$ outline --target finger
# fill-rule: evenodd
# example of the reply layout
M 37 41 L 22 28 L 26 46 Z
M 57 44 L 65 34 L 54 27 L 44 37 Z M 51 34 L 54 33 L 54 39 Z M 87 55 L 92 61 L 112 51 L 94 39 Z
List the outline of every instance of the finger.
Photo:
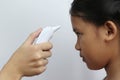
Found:
M 37 68 L 34 68 L 32 71 L 36 74 L 34 75 L 38 75 L 42 73 L 46 70 L 47 67 L 45 66 L 41 66 Z
M 40 43 L 39 45 L 40 49 L 44 51 L 48 51 L 48 50 L 52 49 L 53 46 L 52 43 L 48 42 L 43 42 L 45 43 Z
M 46 59 L 41 59 L 37 61 L 33 61 L 35 62 L 31 63 L 31 67 L 32 65 L 35 69 L 36 66 L 36 68 L 42 66 L 46 66 L 48 64 L 48 60 Z
M 51 57 L 52 54 L 51 51 L 43 51 L 39 50 L 36 54 L 35 52 L 30 61 L 33 62 L 38 61 L 42 59 L 47 59 L 45 58 Z
M 41 28 L 37 30 L 36 31 L 31 33 L 28 37 L 25 42 L 27 44 L 33 44 L 33 43 L 35 40 L 39 35 L 42 30 Z
M 52 56 L 52 53 L 49 51 L 43 51 L 42 56 L 42 58 L 47 58 Z

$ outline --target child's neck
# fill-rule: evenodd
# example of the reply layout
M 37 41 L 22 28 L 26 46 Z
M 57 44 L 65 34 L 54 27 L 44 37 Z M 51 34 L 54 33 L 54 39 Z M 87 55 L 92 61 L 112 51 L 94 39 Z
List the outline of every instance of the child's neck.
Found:
M 111 62 L 105 67 L 105 69 L 107 73 L 107 78 L 106 76 L 105 80 L 120 80 L 120 55 L 115 58 L 111 60 L 113 61 L 109 61 Z

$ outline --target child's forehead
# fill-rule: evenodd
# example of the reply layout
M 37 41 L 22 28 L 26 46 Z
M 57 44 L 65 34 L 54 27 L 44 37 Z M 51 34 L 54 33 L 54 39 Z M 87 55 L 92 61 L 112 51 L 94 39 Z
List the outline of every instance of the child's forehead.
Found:
M 83 19 L 82 17 L 72 16 L 71 19 L 72 23 L 82 25 L 93 24 L 93 23 Z

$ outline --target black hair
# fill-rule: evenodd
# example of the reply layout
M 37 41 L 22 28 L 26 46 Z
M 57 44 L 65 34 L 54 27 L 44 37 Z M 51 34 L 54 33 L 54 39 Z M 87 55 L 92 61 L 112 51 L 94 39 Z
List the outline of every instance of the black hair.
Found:
M 72 4 L 71 3 L 71 7 L 70 12 L 71 16 L 75 16 L 80 17 L 84 20 L 89 21 L 87 22 L 91 22 L 97 25 L 102 25 L 107 21 L 109 20 L 112 21 L 120 26 L 120 0 L 74 0 Z

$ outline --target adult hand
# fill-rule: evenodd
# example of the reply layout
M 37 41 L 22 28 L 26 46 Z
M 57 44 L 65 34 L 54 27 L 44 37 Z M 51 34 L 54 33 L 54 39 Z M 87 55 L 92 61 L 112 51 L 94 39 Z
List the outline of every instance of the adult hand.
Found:
M 32 76 L 37 75 L 42 73 L 46 70 L 46 66 L 48 63 L 48 62 L 47 58 L 51 56 L 51 54 L 50 49 L 52 48 L 52 44 L 49 42 L 42 43 L 38 44 L 34 44 L 35 39 L 38 37 L 41 31 L 41 29 L 36 31 L 32 33 L 31 33 L 24 43 L 16 50 L 10 59 L 4 67 L 1 72 L 1 74 L 2 76 L 2 73 L 7 74 L 6 79 L 4 77 L 4 80 L 7 80 L 8 75 L 9 76 L 8 80 L 17 80 L 21 79 L 21 77 L 26 76 Z M 12 76 L 14 77 L 16 78 L 12 78 Z M 2 80 L 1 78 L 0 80 Z M 11 79 L 10 78 L 11 76 Z

